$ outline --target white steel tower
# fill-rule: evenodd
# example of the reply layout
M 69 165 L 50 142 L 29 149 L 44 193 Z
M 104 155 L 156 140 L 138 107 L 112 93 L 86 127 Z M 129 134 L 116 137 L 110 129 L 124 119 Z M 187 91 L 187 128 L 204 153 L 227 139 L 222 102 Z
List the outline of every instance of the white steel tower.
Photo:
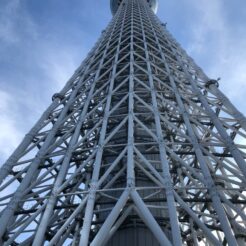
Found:
M 40 246 L 45 245 L 116 246 L 199 245 L 245 245 L 246 225 L 246 165 L 245 161 L 246 119 L 232 104 L 219 89 L 218 81 L 208 78 L 173 38 L 155 14 L 157 10 L 157 0 L 111 0 L 112 20 L 94 47 L 72 77 L 61 91 L 53 96 L 51 104 L 0 170 L 0 245 Z

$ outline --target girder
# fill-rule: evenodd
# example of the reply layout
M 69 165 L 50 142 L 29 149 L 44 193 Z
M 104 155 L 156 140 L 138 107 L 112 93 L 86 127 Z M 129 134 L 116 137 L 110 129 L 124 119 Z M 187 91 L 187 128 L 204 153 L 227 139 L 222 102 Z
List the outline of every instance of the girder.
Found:
M 178 44 L 153 12 L 147 0 L 122 0 L 111 21 L 87 57 L 61 91 L 53 95 L 51 104 L 0 170 L 0 245 L 78 245 L 82 246 L 117 245 L 230 245 L 245 245 L 246 231 L 246 119 L 220 90 L 218 81 L 208 78 L 203 72 Z

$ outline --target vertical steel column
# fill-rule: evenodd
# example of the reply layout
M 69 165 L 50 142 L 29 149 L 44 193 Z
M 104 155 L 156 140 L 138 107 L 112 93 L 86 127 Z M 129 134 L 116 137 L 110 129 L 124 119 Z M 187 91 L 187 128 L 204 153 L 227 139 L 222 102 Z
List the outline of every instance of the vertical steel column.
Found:
M 86 116 L 89 104 L 92 98 L 92 95 L 95 87 L 96 81 L 94 81 L 90 89 L 88 96 L 86 100 L 82 111 L 76 126 L 75 130 L 71 139 L 69 143 L 69 145 L 62 164 L 59 170 L 59 173 L 57 177 L 47 205 L 43 215 L 33 242 L 33 246 L 38 246 L 43 244 L 43 240 L 45 232 L 53 210 L 57 199 L 57 191 L 62 184 L 63 181 L 68 169 L 72 155 L 74 146 L 77 142 L 80 134 L 81 128 L 81 127 Z
M 210 195 L 212 199 L 215 209 L 221 219 L 222 223 L 222 227 L 229 244 L 234 245 L 236 245 L 236 241 L 231 228 L 223 207 L 221 203 L 220 199 L 217 193 L 216 188 L 211 176 L 210 172 L 204 159 L 204 157 L 200 148 L 194 132 L 193 131 L 191 124 L 189 120 L 189 115 L 187 111 L 186 111 L 173 78 L 172 74 L 168 65 L 167 64 L 165 56 L 160 47 L 160 45 L 157 37 L 156 37 L 156 41 L 158 45 L 167 71 L 169 75 L 170 82 L 173 88 L 174 93 L 182 115 L 186 124 L 189 135 L 190 136 L 192 140 L 192 144 L 200 163 L 204 176 L 206 184 L 209 190 Z M 156 36 L 156 32 L 155 35 Z
M 134 119 L 133 121 L 134 115 L 134 64 L 134 53 L 133 38 L 134 32 L 133 28 L 134 22 L 133 16 L 134 6 L 134 1 L 132 0 L 127 2 L 129 3 L 127 4 L 131 5 L 131 23 L 130 44 L 130 66 L 129 85 L 129 89 L 128 96 L 129 94 L 128 105 L 128 127 L 127 154 L 127 186 L 130 187 L 134 188 L 135 186 L 135 182 L 134 163 L 134 157 L 133 153 L 134 153 L 133 149 L 134 145 Z
M 111 39 L 114 37 L 113 35 L 116 27 L 119 21 L 123 21 L 121 23 L 121 30 L 120 34 L 118 38 L 118 45 L 115 58 L 111 76 L 109 90 L 105 109 L 104 113 L 104 117 L 102 126 L 100 136 L 97 153 L 93 171 L 92 178 L 90 186 L 91 186 L 87 203 L 83 225 L 81 232 L 80 242 L 80 246 L 84 246 L 88 244 L 89 236 L 90 229 L 93 215 L 93 211 L 96 197 L 96 192 L 98 188 L 98 181 L 100 170 L 101 163 L 102 159 L 103 150 L 107 127 L 107 125 L 111 103 L 112 93 L 114 85 L 114 79 L 116 72 L 117 63 L 119 54 L 119 47 L 122 36 L 122 31 L 123 29 L 126 9 L 123 14 L 123 20 L 119 19 L 122 13 L 118 12 L 117 20 L 115 20 L 115 24 L 110 37 L 102 59 L 102 64 L 105 57 L 110 46 Z
M 177 214 L 175 202 L 173 194 L 173 186 L 172 182 L 169 168 L 169 164 L 167 158 L 165 143 L 164 139 L 163 132 L 161 125 L 160 117 L 158 108 L 156 92 L 154 83 L 150 64 L 150 60 L 146 37 L 145 36 L 145 30 L 140 9 L 140 3 L 143 4 L 142 9 L 146 9 L 147 2 L 138 2 L 138 6 L 140 14 L 140 20 L 143 38 L 145 51 L 145 55 L 147 66 L 148 72 L 148 76 L 151 92 L 153 111 L 155 120 L 157 136 L 158 136 L 158 142 L 162 167 L 162 173 L 164 180 L 164 185 L 166 192 L 167 202 L 171 225 L 172 235 L 173 242 L 175 246 L 182 245 L 181 237 L 179 227 Z

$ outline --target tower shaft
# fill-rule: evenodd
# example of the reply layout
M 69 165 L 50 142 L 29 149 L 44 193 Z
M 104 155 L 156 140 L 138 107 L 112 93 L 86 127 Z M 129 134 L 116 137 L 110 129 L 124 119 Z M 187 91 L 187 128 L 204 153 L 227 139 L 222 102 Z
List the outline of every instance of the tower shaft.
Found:
M 246 232 L 245 196 L 246 170 L 245 159 L 246 119 L 219 89 L 217 81 L 209 79 L 173 38 L 151 9 L 155 1 L 135 0 L 122 0 L 111 21 L 88 56 L 62 90 L 54 95 L 52 103 L 0 170 L 0 238 L 3 245 L 78 245 L 82 246 L 145 245 L 244 245 Z

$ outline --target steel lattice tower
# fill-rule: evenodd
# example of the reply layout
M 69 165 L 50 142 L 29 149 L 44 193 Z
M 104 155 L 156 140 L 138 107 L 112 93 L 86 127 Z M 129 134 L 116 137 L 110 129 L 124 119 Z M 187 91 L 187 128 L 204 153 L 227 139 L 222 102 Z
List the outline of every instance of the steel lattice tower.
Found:
M 0 245 L 66 245 L 95 246 L 108 245 L 127 246 L 184 245 L 245 245 L 246 225 L 246 168 L 245 159 L 246 119 L 231 103 L 218 88 L 218 81 L 209 79 L 173 38 L 156 16 L 157 0 L 111 0 L 111 9 L 114 17 L 88 56 L 62 90 L 53 96 L 53 101 L 16 150 L 2 167 L 0 173 Z

